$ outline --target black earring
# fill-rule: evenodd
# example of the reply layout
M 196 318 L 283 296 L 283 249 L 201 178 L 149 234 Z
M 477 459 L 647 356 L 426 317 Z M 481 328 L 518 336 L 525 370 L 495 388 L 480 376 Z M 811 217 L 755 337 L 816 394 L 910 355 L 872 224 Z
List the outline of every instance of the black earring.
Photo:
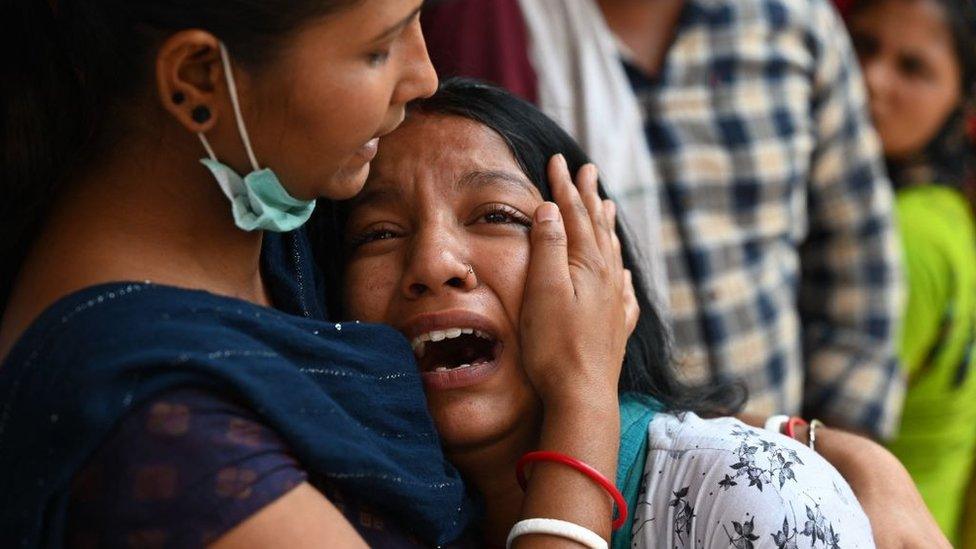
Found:
M 191 114 L 193 120 L 199 124 L 203 124 L 209 120 L 211 116 L 210 110 L 205 106 L 199 106 L 194 108 Z
M 185 100 L 185 95 L 181 92 L 175 92 L 172 96 L 172 102 L 177 105 L 178 105 L 182 104 Z

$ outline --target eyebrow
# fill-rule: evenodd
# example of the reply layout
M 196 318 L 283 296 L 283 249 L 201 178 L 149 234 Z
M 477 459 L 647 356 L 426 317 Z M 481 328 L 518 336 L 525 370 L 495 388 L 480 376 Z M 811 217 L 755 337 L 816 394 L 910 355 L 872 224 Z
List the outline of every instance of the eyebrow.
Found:
M 513 173 L 500 170 L 475 170 L 467 173 L 457 180 L 454 185 L 455 191 L 459 192 L 468 188 L 474 188 L 479 189 L 488 186 L 497 186 L 500 184 L 534 196 L 540 194 L 537 188 L 524 178 Z
M 401 20 L 385 30 L 375 37 L 371 42 L 374 43 L 380 42 L 386 39 L 400 31 L 412 22 L 415 17 L 419 14 L 424 6 L 423 0 L 411 13 Z
M 349 202 L 350 211 L 365 204 L 373 205 L 399 202 L 403 200 L 403 192 L 401 187 L 396 185 L 373 188 L 368 188 L 362 191 Z
M 454 192 L 461 192 L 471 189 L 476 190 L 487 187 L 505 186 L 534 197 L 541 195 L 536 187 L 519 175 L 501 170 L 477 170 L 466 173 L 453 184 Z M 404 198 L 402 186 L 393 184 L 370 188 L 368 187 L 348 202 L 350 211 L 364 205 L 378 205 L 402 202 Z

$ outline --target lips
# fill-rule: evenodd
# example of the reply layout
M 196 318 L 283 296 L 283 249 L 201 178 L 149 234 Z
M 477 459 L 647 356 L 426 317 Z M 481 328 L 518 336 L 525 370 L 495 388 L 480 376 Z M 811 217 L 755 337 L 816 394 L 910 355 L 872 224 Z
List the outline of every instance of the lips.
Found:
M 378 152 L 379 137 L 372 139 L 359 148 L 355 154 L 366 162 L 371 162 Z
M 415 316 L 403 326 L 402 330 L 410 339 L 426 388 L 440 390 L 459 388 L 479 383 L 497 371 L 503 345 L 492 322 L 482 316 L 464 311 L 450 311 L 440 313 Z

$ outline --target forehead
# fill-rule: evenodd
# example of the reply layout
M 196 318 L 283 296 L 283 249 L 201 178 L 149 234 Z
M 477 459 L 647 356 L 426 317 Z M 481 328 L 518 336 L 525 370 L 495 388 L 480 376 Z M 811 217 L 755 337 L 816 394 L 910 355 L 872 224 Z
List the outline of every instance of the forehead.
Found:
M 389 166 L 416 163 L 428 163 L 435 159 L 438 167 L 472 166 L 501 168 L 505 167 L 521 171 L 510 149 L 501 136 L 483 124 L 460 116 L 435 114 L 410 113 L 404 123 L 395 131 L 381 139 L 379 153 L 374 166 L 379 174 Z
M 369 178 L 363 192 L 353 201 L 356 205 L 391 200 L 402 200 L 405 195 L 415 192 L 456 190 L 460 191 L 483 187 L 483 183 L 502 184 L 509 189 L 541 199 L 541 194 L 524 174 L 507 144 L 498 134 L 483 124 L 459 116 L 412 113 L 400 127 L 380 141 L 379 154 L 372 164 Z

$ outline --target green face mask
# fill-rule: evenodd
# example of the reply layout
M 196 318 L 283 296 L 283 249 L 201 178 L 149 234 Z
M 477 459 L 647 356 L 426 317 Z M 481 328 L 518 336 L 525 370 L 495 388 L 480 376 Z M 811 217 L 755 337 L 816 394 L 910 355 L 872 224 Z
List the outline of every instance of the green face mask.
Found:
M 227 166 L 218 161 L 215 153 L 203 133 L 198 135 L 209 157 L 200 160 L 212 173 L 221 189 L 230 201 L 235 224 L 244 231 L 263 230 L 286 232 L 299 228 L 310 218 L 315 206 L 315 200 L 302 200 L 292 197 L 282 185 L 273 171 L 259 166 L 251 144 L 241 112 L 229 56 L 225 46 L 222 42 L 219 49 L 238 128 L 253 170 L 243 177 Z

